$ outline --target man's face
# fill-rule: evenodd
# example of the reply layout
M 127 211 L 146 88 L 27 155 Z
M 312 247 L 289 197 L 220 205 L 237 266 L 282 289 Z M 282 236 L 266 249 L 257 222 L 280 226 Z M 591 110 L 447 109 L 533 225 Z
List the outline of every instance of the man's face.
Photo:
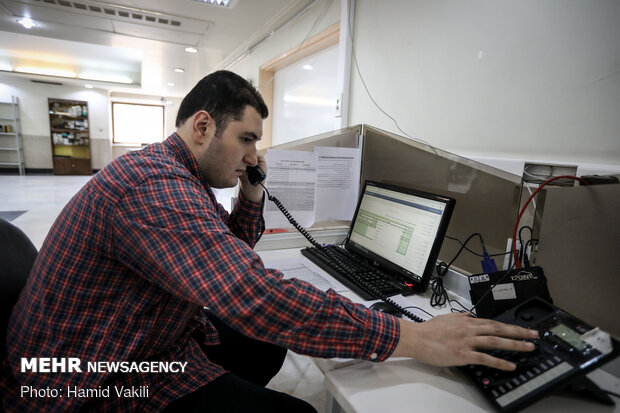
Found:
M 258 164 L 256 144 L 262 136 L 262 119 L 258 112 L 251 106 L 246 106 L 241 119 L 237 120 L 230 120 L 223 131 L 215 130 L 204 151 L 197 157 L 199 165 L 205 175 L 210 186 L 217 188 L 233 187 L 237 185 L 239 177 L 244 173 L 247 166 Z

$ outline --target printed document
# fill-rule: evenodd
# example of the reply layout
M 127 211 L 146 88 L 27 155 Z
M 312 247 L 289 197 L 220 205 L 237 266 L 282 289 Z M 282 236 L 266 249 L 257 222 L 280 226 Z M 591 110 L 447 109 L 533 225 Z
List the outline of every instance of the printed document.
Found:
M 317 159 L 317 185 L 315 205 L 315 221 L 351 220 L 358 200 L 360 175 L 361 155 L 361 150 L 357 148 L 316 147 L 315 152 Z
M 315 147 L 314 152 L 271 149 L 266 152 L 267 174 L 265 185 L 270 194 L 276 197 L 302 227 L 309 227 L 316 222 L 343 220 L 351 220 L 358 200 L 361 163 L 361 150 L 356 148 Z M 273 202 L 267 202 L 264 215 L 266 228 L 291 228 L 292 226 Z
M 315 219 L 316 162 L 316 155 L 312 152 L 285 150 L 275 150 L 269 149 L 266 154 L 267 174 L 265 185 L 270 194 L 276 197 L 285 207 L 302 227 L 309 227 L 314 223 Z M 266 228 L 287 228 L 292 226 L 283 214 L 273 202 L 267 202 L 264 214 Z

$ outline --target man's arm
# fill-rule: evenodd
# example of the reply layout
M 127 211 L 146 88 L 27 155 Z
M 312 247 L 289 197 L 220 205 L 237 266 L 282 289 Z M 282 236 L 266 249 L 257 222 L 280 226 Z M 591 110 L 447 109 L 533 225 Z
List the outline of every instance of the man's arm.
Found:
M 399 325 L 396 318 L 364 308 L 330 290 L 325 292 L 297 279 L 284 279 L 279 271 L 265 268 L 259 256 L 223 222 L 209 202 L 202 189 L 193 181 L 170 175 L 162 175 L 145 181 L 139 186 L 132 189 L 116 207 L 114 226 L 114 255 L 120 263 L 149 282 L 153 288 L 158 288 L 188 302 L 207 307 L 232 328 L 247 336 L 278 344 L 299 353 L 320 357 L 354 358 L 383 361 L 392 353 L 398 339 Z M 260 211 L 252 212 L 260 217 Z
M 262 212 L 264 200 L 263 187 L 259 185 L 255 186 L 249 183 L 246 172 L 240 179 L 240 191 L 237 203 L 229 216 L 224 212 L 220 211 L 220 215 L 233 233 L 246 242 L 253 248 L 260 238 L 265 228 Z M 258 154 L 258 162 L 262 169 L 266 171 L 266 164 L 264 156 Z
M 265 224 L 262 211 L 263 209 L 263 202 L 255 202 L 247 199 L 244 193 L 240 192 L 236 205 L 229 216 L 225 211 L 220 211 L 219 214 L 230 230 L 234 234 L 253 248 L 260 238 L 265 229 Z
M 532 351 L 534 347 L 533 343 L 522 340 L 537 338 L 538 334 L 537 330 L 529 330 L 517 326 L 505 324 L 492 320 L 471 317 L 471 315 L 458 313 L 438 316 L 424 323 L 414 323 L 400 319 L 400 340 L 392 356 L 401 357 L 410 357 L 422 362 L 439 366 L 454 366 L 470 364 L 480 364 L 504 370 L 513 370 L 517 367 L 513 363 L 493 357 L 477 350 L 492 349 L 497 349 L 523 351 Z

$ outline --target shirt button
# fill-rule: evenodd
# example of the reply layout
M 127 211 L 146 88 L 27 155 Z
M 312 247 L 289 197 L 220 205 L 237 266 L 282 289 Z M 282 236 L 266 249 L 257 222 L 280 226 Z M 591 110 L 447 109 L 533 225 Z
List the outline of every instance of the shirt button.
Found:
M 378 359 L 376 358 L 378 357 L 377 353 L 372 353 L 370 357 L 371 359 L 372 360 Z

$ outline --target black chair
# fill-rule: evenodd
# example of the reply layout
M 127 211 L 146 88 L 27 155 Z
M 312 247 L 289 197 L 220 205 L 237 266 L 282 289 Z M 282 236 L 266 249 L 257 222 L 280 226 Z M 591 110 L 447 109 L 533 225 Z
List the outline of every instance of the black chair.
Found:
M 36 258 L 37 254 L 37 250 L 26 234 L 21 230 L 6 220 L 0 218 L 0 361 L 4 358 L 6 348 L 7 328 L 11 312 L 18 298 L 21 291 L 24 287 L 28 276 Z

